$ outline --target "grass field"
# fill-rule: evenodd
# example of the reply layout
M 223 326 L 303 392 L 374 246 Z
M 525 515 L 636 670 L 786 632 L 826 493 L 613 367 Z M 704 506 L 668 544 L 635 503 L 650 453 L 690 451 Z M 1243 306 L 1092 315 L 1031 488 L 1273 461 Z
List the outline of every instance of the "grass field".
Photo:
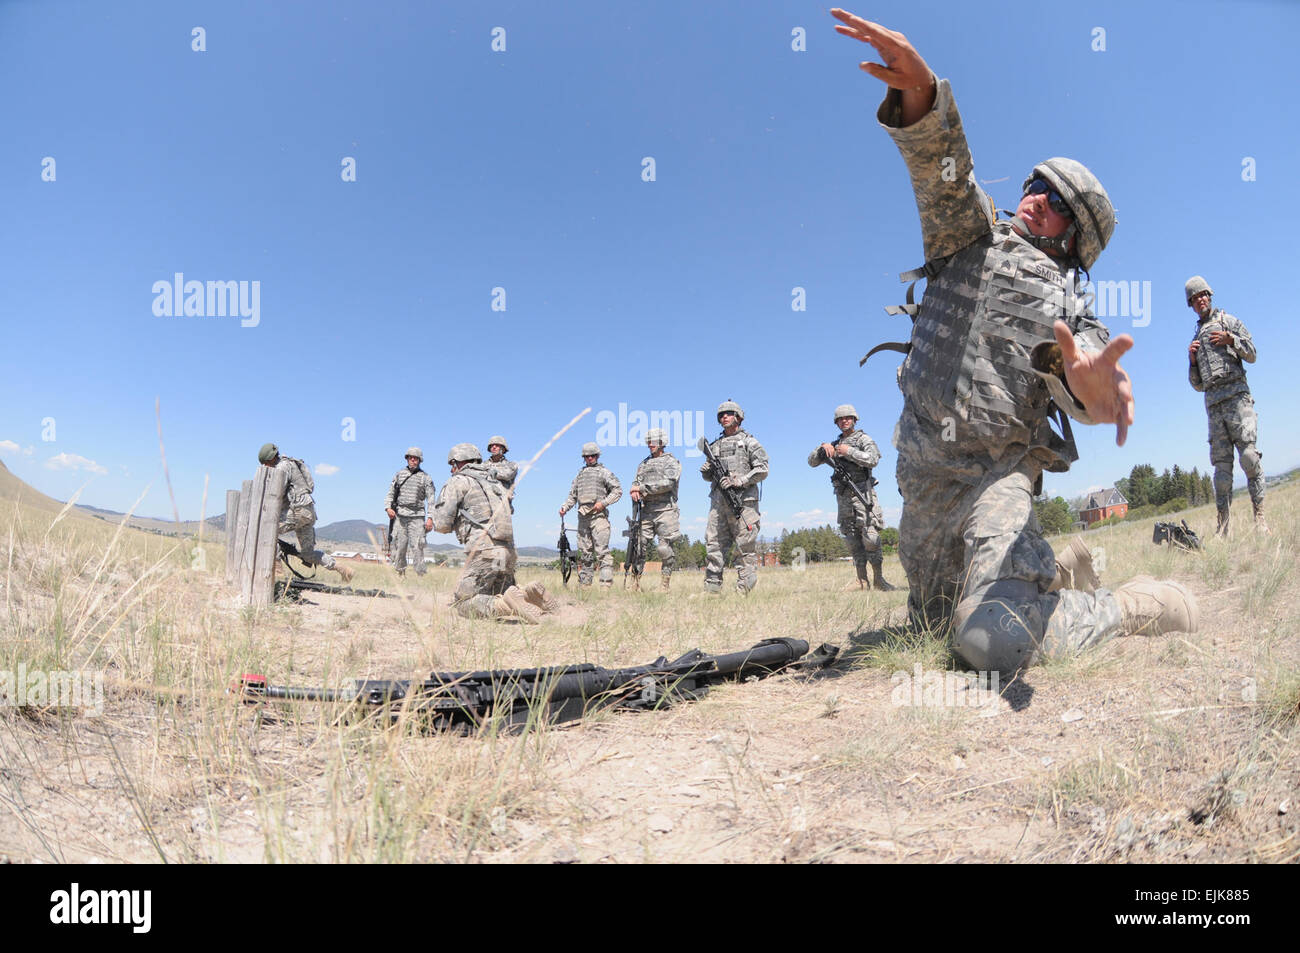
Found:
M 698 572 L 679 573 L 671 592 L 563 594 L 563 612 L 539 626 L 461 619 L 446 607 L 456 570 L 399 580 L 383 567 L 362 566 L 353 585 L 399 592 L 401 600 L 318 594 L 254 614 L 223 583 L 223 549 L 119 528 L 19 496 L 13 483 L 0 486 L 0 544 L 5 548 L 0 670 L 103 672 L 104 708 L 0 707 L 0 861 L 583 861 L 1008 861 L 1279 862 L 1300 860 L 1298 709 L 1300 694 L 1296 558 L 1300 490 L 1290 484 L 1270 492 L 1271 538 L 1248 532 L 1247 503 L 1235 504 L 1236 536 L 1193 554 L 1152 546 L 1150 520 L 1087 534 L 1109 586 L 1143 573 L 1178 578 L 1201 599 L 1200 633 L 1117 640 L 1076 659 L 1033 669 L 993 698 L 975 689 L 940 640 L 899 633 L 907 594 L 845 591 L 851 566 L 763 570 L 753 596 L 706 596 Z M 695 648 L 729 652 L 777 635 L 841 645 L 847 660 L 827 672 L 724 686 L 699 702 L 648 714 L 608 711 L 562 726 L 538 717 L 518 731 L 496 722 L 469 736 L 424 735 L 408 724 L 341 723 L 329 705 L 270 706 L 259 715 L 225 691 L 243 671 L 298 685 L 339 685 L 354 677 L 420 677 L 432 669 L 475 669 L 588 661 L 608 666 L 640 664 Z M 936 690 L 916 705 L 908 687 L 918 664 Z M 1213 511 L 1179 513 L 1209 538 Z M 558 574 L 525 568 L 520 576 L 559 589 Z M 887 578 L 903 580 L 897 560 L 886 560 Z

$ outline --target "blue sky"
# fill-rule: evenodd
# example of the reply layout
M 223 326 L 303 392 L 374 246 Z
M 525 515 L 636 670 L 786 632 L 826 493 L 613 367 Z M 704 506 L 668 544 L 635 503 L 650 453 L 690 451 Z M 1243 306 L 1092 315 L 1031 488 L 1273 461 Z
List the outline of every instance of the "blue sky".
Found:
M 521 544 L 554 544 L 558 510 L 602 411 L 703 413 L 709 435 L 717 403 L 734 397 L 774 461 L 764 489 L 764 534 L 834 519 L 827 469 L 806 467 L 808 450 L 834 435 L 833 407 L 852 401 L 884 453 L 879 490 L 891 524 L 900 510 L 890 438 L 901 405 L 892 353 L 856 365 L 871 345 L 907 333 L 882 307 L 903 300 L 897 274 L 921 263 L 919 226 L 903 163 L 873 117 L 884 88 L 855 65 L 872 51 L 835 33 L 827 7 L 795 3 L 0 3 L 0 75 L 6 146 L 0 153 L 1 251 L 0 461 L 37 488 L 63 500 L 89 480 L 81 501 L 123 511 L 152 483 L 140 513 L 168 516 L 153 407 L 159 398 L 170 473 L 182 518 L 198 518 L 206 474 L 211 515 L 256 467 L 256 449 L 268 439 L 315 467 L 320 521 L 382 518 L 382 498 L 408 444 L 420 443 L 439 487 L 448 446 L 503 432 L 522 461 L 584 407 L 593 408 L 519 484 L 515 531 Z M 1105 320 L 1137 341 L 1124 363 L 1134 378 L 1138 419 L 1122 449 L 1110 427 L 1076 428 L 1082 458 L 1068 474 L 1046 476 L 1046 491 L 1069 497 L 1112 482 L 1136 464 L 1209 468 L 1203 399 L 1186 384 L 1186 346 L 1195 320 L 1181 298 L 1185 278 L 1204 273 L 1219 305 L 1247 322 L 1261 355 L 1250 371 L 1267 473 L 1300 464 L 1295 407 L 1293 284 L 1300 137 L 1295 124 L 1300 5 L 1288 3 L 946 3 L 909 0 L 854 10 L 907 34 L 939 75 L 951 79 L 981 178 L 999 206 L 1013 206 L 1027 169 L 1052 154 L 1078 157 L 1099 175 L 1119 210 L 1119 225 L 1092 278 L 1137 288 L 1143 307 Z M 185 280 L 258 283 L 257 317 L 160 315 L 155 283 Z M 687 469 L 681 500 L 684 530 L 701 537 L 707 490 L 681 446 Z M 642 447 L 610 445 L 602 458 L 629 487 Z

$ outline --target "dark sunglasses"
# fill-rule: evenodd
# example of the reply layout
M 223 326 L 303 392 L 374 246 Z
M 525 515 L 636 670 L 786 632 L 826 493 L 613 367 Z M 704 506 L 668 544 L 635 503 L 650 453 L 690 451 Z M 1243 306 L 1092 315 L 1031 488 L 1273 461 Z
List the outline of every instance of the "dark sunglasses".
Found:
M 1025 195 L 1035 195 L 1046 194 L 1049 206 L 1056 213 L 1064 217 L 1073 219 L 1074 215 L 1068 203 L 1054 190 L 1048 182 L 1040 178 L 1031 180 L 1025 191 Z

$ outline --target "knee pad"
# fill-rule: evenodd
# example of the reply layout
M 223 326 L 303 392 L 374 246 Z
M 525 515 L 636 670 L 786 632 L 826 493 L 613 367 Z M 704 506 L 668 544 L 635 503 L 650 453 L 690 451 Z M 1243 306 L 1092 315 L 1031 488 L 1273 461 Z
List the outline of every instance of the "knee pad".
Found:
M 967 596 L 957 605 L 953 619 L 954 638 L 953 645 L 955 652 L 976 670 L 1009 675 L 1030 664 L 1042 637 L 1043 627 L 1039 602 L 1040 594 L 1035 584 L 1019 580 L 1002 580 Z
M 1260 475 L 1261 471 L 1261 462 L 1262 454 L 1253 446 L 1241 452 L 1241 465 L 1248 477 L 1253 478 Z

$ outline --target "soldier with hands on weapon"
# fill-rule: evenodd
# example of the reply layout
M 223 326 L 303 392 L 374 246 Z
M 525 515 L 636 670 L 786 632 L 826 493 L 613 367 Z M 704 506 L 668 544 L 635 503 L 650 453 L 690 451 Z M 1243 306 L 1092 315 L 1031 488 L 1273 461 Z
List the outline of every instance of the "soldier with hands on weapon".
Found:
M 858 415 L 853 405 L 845 404 L 834 409 L 834 420 L 841 433 L 834 441 L 823 443 L 809 455 L 808 465 L 814 467 L 827 462 L 834 471 L 832 477 L 837 503 L 839 528 L 846 538 L 855 566 L 859 588 L 891 591 L 896 589 L 883 578 L 880 532 L 884 527 L 884 520 L 874 488 L 875 482 L 871 471 L 880 463 L 880 452 L 874 441 L 857 427 Z M 872 568 L 872 576 L 867 575 L 868 563 Z
M 595 567 L 598 562 L 601 588 L 606 589 L 613 587 L 613 560 L 609 545 L 612 533 L 607 510 L 622 497 L 621 484 L 611 471 L 599 463 L 600 449 L 595 442 L 587 442 L 582 447 L 583 467 L 573 481 L 569 495 L 558 511 L 562 517 L 576 505 L 578 509 L 578 542 L 580 558 L 579 585 L 584 588 L 591 587 Z
M 666 450 L 667 434 L 662 428 L 651 428 L 645 438 L 650 453 L 639 465 L 629 494 L 638 507 L 635 529 L 630 522 L 629 533 L 639 533 L 640 564 L 633 566 L 634 588 L 639 589 L 646 553 L 658 534 L 659 542 L 657 551 L 661 561 L 661 591 L 668 591 L 675 562 L 674 544 L 680 537 L 680 515 L 678 505 L 678 491 L 682 464 Z M 633 545 L 629 541 L 629 565 Z
M 726 556 L 734 542 L 739 554 L 737 590 L 747 595 L 757 584 L 760 483 L 769 475 L 769 462 L 767 452 L 755 437 L 740 427 L 745 415 L 737 403 L 727 400 L 718 406 L 717 419 L 724 432 L 711 443 L 701 437 L 698 445 L 707 458 L 700 470 L 703 479 L 712 484 L 706 534 L 707 559 L 705 577 L 706 591 L 720 593 Z

